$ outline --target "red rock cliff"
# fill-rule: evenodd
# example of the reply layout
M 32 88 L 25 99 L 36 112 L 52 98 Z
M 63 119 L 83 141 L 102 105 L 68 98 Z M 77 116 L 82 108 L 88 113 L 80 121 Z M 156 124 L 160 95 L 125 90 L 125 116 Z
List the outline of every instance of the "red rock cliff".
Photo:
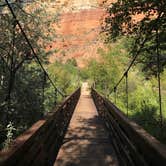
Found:
M 85 66 L 88 59 L 92 58 L 96 58 L 98 57 L 97 52 L 98 48 L 103 47 L 103 43 L 100 38 L 99 34 L 101 29 L 101 24 L 105 12 L 104 11 L 100 4 L 103 1 L 99 1 L 91 0 L 92 1 L 83 0 L 86 2 L 75 0 L 72 5 L 68 0 L 68 4 L 66 5 L 64 10 L 60 16 L 60 20 L 57 26 L 56 27 L 56 32 L 57 36 L 54 41 L 54 42 L 50 44 L 49 49 L 58 49 L 58 53 L 54 54 L 50 59 L 51 63 L 57 59 L 62 59 L 60 60 L 64 61 L 70 58 L 75 58 L 77 61 L 79 67 L 83 67 Z

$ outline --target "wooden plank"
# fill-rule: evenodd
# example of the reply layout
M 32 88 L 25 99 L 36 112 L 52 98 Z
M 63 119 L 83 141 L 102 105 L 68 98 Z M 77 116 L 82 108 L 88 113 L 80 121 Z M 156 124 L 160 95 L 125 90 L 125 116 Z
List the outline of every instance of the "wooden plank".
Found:
M 108 137 L 108 133 L 105 130 L 102 122 L 98 115 L 96 108 L 90 95 L 89 92 L 87 84 L 85 83 L 82 88 L 82 93 L 79 101 L 71 121 L 65 137 L 64 142 L 58 154 L 56 162 L 55 161 L 54 166 L 66 166 L 70 165 L 75 166 L 73 165 L 82 166 L 88 165 L 93 166 L 117 166 L 118 162 L 112 146 L 110 142 Z

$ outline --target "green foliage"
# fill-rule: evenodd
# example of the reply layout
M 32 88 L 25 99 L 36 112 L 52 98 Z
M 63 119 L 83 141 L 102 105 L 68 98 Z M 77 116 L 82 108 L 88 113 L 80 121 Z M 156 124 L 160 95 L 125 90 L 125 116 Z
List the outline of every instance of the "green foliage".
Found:
M 95 87 L 97 89 L 101 92 L 102 92 L 106 95 L 109 95 L 111 91 L 112 91 L 115 84 L 117 82 L 121 75 L 120 75 L 122 70 L 123 72 L 124 68 L 124 64 L 128 63 L 128 58 L 129 56 L 126 50 L 124 41 L 129 41 L 126 39 L 121 39 L 116 43 L 111 43 L 111 44 L 108 51 L 105 51 L 101 49 L 98 50 L 98 52 L 101 56 L 101 61 L 92 60 L 88 62 L 90 63 L 85 71 L 87 73 L 91 82 Z M 86 75 L 85 74 L 86 77 L 85 78 L 88 76 Z M 124 56 L 121 55 L 123 54 Z
M 13 131 L 17 130 L 15 129 L 12 122 L 9 122 L 9 123 L 6 128 L 7 132 L 6 138 L 7 136 L 7 138 L 4 143 L 4 147 L 7 148 L 9 147 L 12 141 L 14 133 L 13 135 Z
M 142 84 L 144 84 L 144 86 L 137 85 L 137 86 L 136 90 L 132 93 L 130 93 L 130 97 L 131 99 L 129 105 L 131 111 L 141 112 L 144 111 L 155 110 L 156 114 L 157 113 L 158 105 L 157 100 L 157 96 L 154 94 L 157 92 L 153 91 L 153 90 L 150 82 L 146 82 Z
M 131 58 L 141 48 L 141 53 L 138 59 L 141 64 L 134 67 L 129 74 L 129 116 L 151 133 L 163 141 L 165 136 L 159 137 L 158 123 L 159 114 L 157 90 L 158 91 L 156 76 L 157 69 L 156 66 L 156 23 L 159 34 L 159 43 L 158 47 L 161 58 L 161 73 L 162 86 L 163 106 L 166 108 L 166 86 L 166 71 L 164 68 L 166 64 L 165 57 L 166 50 L 165 49 L 165 1 L 145 0 L 147 1 L 119 0 L 109 8 L 110 17 L 106 19 L 105 31 L 109 41 L 116 38 L 116 42 L 112 42 L 108 47 L 107 52 L 99 48 L 98 52 L 101 56 L 101 60 L 89 60 L 88 68 L 79 69 L 75 59 L 67 60 L 65 64 L 58 62 L 49 65 L 47 58 L 51 51 L 46 52 L 44 49 L 53 38 L 54 38 L 52 24 L 57 18 L 52 16 L 45 10 L 48 6 L 40 1 L 30 3 L 28 7 L 24 6 L 19 2 L 15 2 L 12 6 L 22 26 L 34 48 L 37 54 L 44 65 L 57 88 L 63 93 L 67 95 L 74 91 L 80 85 L 81 81 L 87 80 L 99 91 L 114 101 L 114 94 L 110 95 L 115 85 L 120 78 Z M 0 109 L 0 149 L 4 143 L 7 147 L 13 138 L 14 138 L 50 111 L 61 102 L 62 96 L 54 89 L 49 80 L 45 78 L 44 74 L 40 67 L 36 62 L 29 47 L 23 37 L 18 27 L 15 23 L 12 16 L 7 7 L 0 8 L 0 34 L 1 38 L 0 45 Z M 125 82 L 122 82 L 117 89 L 117 106 L 126 113 L 126 105 Z M 140 21 L 133 23 L 131 15 L 144 13 L 145 17 Z M 140 74 L 140 69 L 148 74 Z M 166 118 L 166 109 L 163 111 Z M 121 39 L 121 35 L 127 35 Z M 140 44 L 145 41 L 142 46 Z
M 157 80 L 155 76 L 151 77 L 151 79 L 147 79 L 146 74 L 141 72 L 142 65 L 138 64 L 133 66 L 128 74 L 129 110 L 129 118 L 135 121 L 139 124 L 150 133 L 161 141 L 165 143 L 166 134 L 161 134 L 161 131 L 159 123 L 160 118 L 159 113 L 158 93 Z M 109 97 L 112 102 L 115 102 L 115 93 L 111 93 L 115 85 L 122 75 L 132 58 L 129 53 L 130 47 L 131 49 L 132 39 L 128 39 L 125 37 L 119 39 L 115 42 L 108 44 L 108 52 L 101 49 L 97 52 L 101 55 L 101 60 L 99 61 L 94 60 L 90 61 L 88 68 L 83 72 L 88 72 L 88 78 L 90 82 L 94 85 L 97 90 L 105 96 Z M 116 106 L 126 114 L 127 112 L 126 86 L 125 78 L 124 78 L 117 88 L 116 95 Z M 165 89 L 166 73 L 165 70 L 161 75 L 162 87 L 163 115 L 166 119 L 165 94 Z M 164 130 L 166 125 L 166 121 L 164 120 Z
M 119 0 L 114 3 L 112 3 L 108 9 L 109 16 L 106 18 L 105 23 L 103 29 L 107 37 L 107 42 L 112 40 L 116 40 L 120 36 L 125 35 L 132 38 L 133 44 L 131 48 L 131 55 L 135 56 L 138 52 L 140 55 L 137 60 L 140 63 L 142 63 L 142 70 L 146 72 L 148 76 L 151 75 L 157 75 L 158 70 L 157 65 L 157 55 L 160 54 L 160 71 L 161 73 L 166 65 L 166 61 L 165 57 L 166 49 L 165 44 L 166 46 L 166 27 L 165 29 L 166 23 L 166 1 L 162 0 L 157 1 L 155 0 L 143 0 L 145 1 L 139 0 Z M 140 15 L 140 20 L 139 18 Z
M 75 59 L 73 58 L 70 59 L 69 58 L 65 64 L 68 65 L 74 66 L 77 67 L 77 63 Z
M 54 90 L 50 88 L 50 83 L 45 83 L 44 78 L 44 74 L 40 66 L 36 62 L 33 55 L 31 50 L 19 28 L 14 19 L 10 11 L 6 5 L 0 7 L 0 34 L 1 38 L 0 45 L 0 96 L 1 94 L 0 103 L 0 148 L 2 148 L 2 143 L 6 140 L 5 144 L 9 144 L 11 137 L 14 138 L 22 132 L 29 127 L 35 122 L 43 117 L 46 107 L 44 104 L 43 88 L 45 85 L 45 90 L 49 88 L 52 95 Z M 12 4 L 11 4 L 15 14 L 28 38 L 36 53 L 39 57 L 42 63 L 46 65 L 48 64 L 47 57 L 49 53 L 45 52 L 45 48 L 54 36 L 55 32 L 53 33 L 52 23 L 56 21 L 55 15 L 52 17 L 46 10 L 47 6 L 40 1 L 32 2 L 27 5 L 22 5 L 22 3 L 14 0 Z M 6 126 L 8 125 L 11 120 L 14 127 L 15 125 L 16 131 L 6 130 Z M 0 2 L 0 4 L 4 4 L 6 2 Z M 60 98 L 56 99 L 60 101 Z
M 137 57 L 136 61 L 138 65 L 136 66 L 128 73 L 129 77 L 129 116 L 142 126 L 149 132 L 160 140 L 165 142 L 166 134 L 161 134 L 162 132 L 159 127 L 159 123 L 160 117 L 159 112 L 158 83 L 157 76 L 161 75 L 162 104 L 162 108 L 163 114 L 164 130 L 166 127 L 166 123 L 165 119 L 166 115 L 165 94 L 165 82 L 166 78 L 165 71 L 166 61 L 165 57 L 166 49 L 165 44 L 166 46 L 166 1 L 160 0 L 159 1 L 153 0 L 118 0 L 107 7 L 108 16 L 105 20 L 105 23 L 103 27 L 103 31 L 106 37 L 106 42 L 109 43 L 112 41 L 116 41 L 123 36 L 129 37 L 129 47 L 126 41 L 126 51 L 130 53 L 131 56 Z M 125 90 L 125 82 L 122 81 L 118 87 L 117 92 L 117 104 L 126 114 L 126 106 L 127 100 Z M 145 73 L 141 75 L 141 69 Z M 113 99 L 114 95 L 111 95 L 111 99 Z M 126 56 L 124 53 L 121 57 Z M 125 64 L 121 63 L 120 65 L 122 66 Z
M 76 64 L 75 60 L 69 60 L 64 64 L 60 62 L 56 61 L 56 62 L 47 66 L 47 69 L 53 81 L 58 89 L 67 96 L 67 95 L 71 94 L 74 90 L 80 86 L 80 79 L 79 72 L 80 72 Z M 52 109 L 55 105 L 55 100 L 56 98 L 56 103 L 58 103 L 62 100 L 62 96 L 57 92 L 55 92 L 53 87 L 51 86 L 49 86 L 49 81 L 47 81 L 47 85 L 45 90 L 45 94 L 44 107 L 46 112 L 48 112 L 52 110 Z

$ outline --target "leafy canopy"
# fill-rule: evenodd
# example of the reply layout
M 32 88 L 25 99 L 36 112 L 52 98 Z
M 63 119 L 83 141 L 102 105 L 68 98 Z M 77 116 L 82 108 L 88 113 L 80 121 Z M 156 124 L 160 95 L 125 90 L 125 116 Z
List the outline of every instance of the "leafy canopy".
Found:
M 141 62 L 143 65 L 143 71 L 147 71 L 149 75 L 156 75 L 157 71 L 157 67 L 156 63 L 157 59 L 157 55 L 156 51 L 158 46 L 160 56 L 161 73 L 166 65 L 166 60 L 165 56 L 166 52 L 166 1 L 164 0 L 119 0 L 107 7 L 108 15 L 105 20 L 103 27 L 103 31 L 107 37 L 107 43 L 111 40 L 116 40 L 120 36 L 125 35 L 133 39 L 133 45 L 131 49 L 131 53 L 133 56 L 138 52 L 142 53 L 141 54 L 138 59 L 138 62 Z

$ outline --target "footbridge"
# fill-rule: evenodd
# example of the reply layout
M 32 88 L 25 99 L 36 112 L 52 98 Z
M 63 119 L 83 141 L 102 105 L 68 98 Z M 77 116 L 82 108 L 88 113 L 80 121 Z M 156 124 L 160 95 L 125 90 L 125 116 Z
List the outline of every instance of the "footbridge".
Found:
M 13 141 L 13 145 L 8 150 L 0 151 L 0 165 L 7 166 L 70 166 L 83 166 L 87 165 L 96 166 L 116 166 L 120 165 L 125 166 L 155 166 L 159 165 L 162 166 L 166 165 L 166 147 L 163 145 L 138 125 L 130 120 L 110 101 L 102 96 L 94 88 L 89 88 L 87 83 L 83 83 L 82 88 L 77 89 L 74 93 L 67 97 L 59 107 L 48 117 L 35 123 L 33 126 L 20 136 Z

